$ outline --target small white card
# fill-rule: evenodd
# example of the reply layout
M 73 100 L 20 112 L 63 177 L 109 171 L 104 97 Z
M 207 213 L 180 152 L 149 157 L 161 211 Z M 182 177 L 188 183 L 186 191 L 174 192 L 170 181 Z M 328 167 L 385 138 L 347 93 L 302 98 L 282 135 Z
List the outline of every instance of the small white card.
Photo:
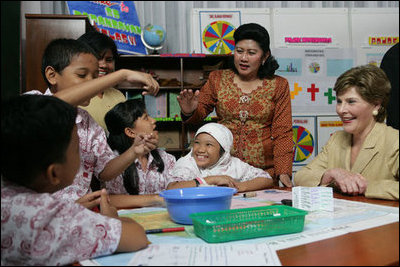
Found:
M 306 187 L 298 186 L 292 188 L 292 205 L 293 207 L 309 211 L 323 210 L 326 211 L 334 211 L 333 191 L 332 187 Z

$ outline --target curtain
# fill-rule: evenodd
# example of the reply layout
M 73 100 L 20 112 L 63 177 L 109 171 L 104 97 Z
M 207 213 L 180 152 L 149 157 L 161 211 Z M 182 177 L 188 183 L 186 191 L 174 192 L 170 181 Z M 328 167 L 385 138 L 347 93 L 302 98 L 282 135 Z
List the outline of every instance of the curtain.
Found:
M 167 37 L 164 46 L 159 53 L 191 53 L 190 49 L 191 43 L 191 12 L 193 8 L 342 8 L 360 8 L 364 7 L 369 8 L 399 8 L 399 1 L 134 1 L 141 27 L 149 23 L 162 26 L 167 31 Z M 21 1 L 21 34 L 22 44 L 25 40 L 25 13 L 42 14 L 68 14 L 66 1 Z

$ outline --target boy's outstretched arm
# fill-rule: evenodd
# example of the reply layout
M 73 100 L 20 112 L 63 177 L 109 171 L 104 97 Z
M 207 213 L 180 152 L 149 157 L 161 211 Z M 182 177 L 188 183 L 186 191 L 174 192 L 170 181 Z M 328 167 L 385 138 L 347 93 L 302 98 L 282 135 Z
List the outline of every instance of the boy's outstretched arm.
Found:
M 150 74 L 142 72 L 124 69 L 122 69 L 109 74 L 71 87 L 66 90 L 61 90 L 53 95 L 74 106 L 78 106 L 79 105 L 86 100 L 90 99 L 98 94 L 103 91 L 111 87 L 114 87 L 120 83 L 125 81 L 131 83 L 139 83 L 143 84 L 144 94 L 157 95 L 159 88 L 159 84 Z

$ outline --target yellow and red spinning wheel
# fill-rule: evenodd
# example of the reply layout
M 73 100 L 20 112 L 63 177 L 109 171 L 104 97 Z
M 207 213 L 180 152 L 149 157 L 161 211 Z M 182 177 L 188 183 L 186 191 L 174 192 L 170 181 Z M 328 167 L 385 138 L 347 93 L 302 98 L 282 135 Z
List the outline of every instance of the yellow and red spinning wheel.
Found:
M 225 21 L 215 21 L 208 25 L 207 25 L 203 32 L 202 38 L 204 47 L 213 54 L 231 54 L 234 49 L 234 40 L 233 36 L 235 29 L 233 25 Z
M 293 162 L 296 163 L 302 162 L 304 161 L 311 156 L 314 149 L 314 140 L 312 134 L 305 128 L 301 126 L 293 126 L 293 139 L 294 147 Z

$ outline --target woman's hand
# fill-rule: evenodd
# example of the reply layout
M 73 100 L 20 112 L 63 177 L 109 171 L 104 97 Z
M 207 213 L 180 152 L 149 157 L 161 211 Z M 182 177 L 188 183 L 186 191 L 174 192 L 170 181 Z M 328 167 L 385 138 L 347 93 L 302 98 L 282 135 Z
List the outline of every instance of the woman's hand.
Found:
M 343 169 L 339 168 L 334 168 L 336 169 L 331 169 L 326 171 L 323 176 L 321 180 L 321 185 L 325 185 L 327 184 L 334 183 L 336 187 L 340 189 L 340 191 L 346 194 L 353 195 L 365 194 L 367 187 L 367 181 L 361 174 L 357 173 L 353 173 Z
M 101 190 L 100 190 L 87 194 L 75 201 L 76 203 L 80 204 L 89 209 L 91 209 L 99 205 L 100 203 Z M 93 179 L 95 179 L 94 177 Z
M 183 115 L 190 116 L 197 109 L 198 103 L 198 97 L 200 93 L 200 89 L 194 92 L 190 88 L 189 90 L 185 89 L 180 92 L 179 96 L 177 96 L 177 99 L 181 108 Z
M 281 181 L 283 185 L 290 188 L 290 187 L 294 187 L 293 186 L 290 176 L 286 174 L 280 174 L 279 176 L 279 180 Z

